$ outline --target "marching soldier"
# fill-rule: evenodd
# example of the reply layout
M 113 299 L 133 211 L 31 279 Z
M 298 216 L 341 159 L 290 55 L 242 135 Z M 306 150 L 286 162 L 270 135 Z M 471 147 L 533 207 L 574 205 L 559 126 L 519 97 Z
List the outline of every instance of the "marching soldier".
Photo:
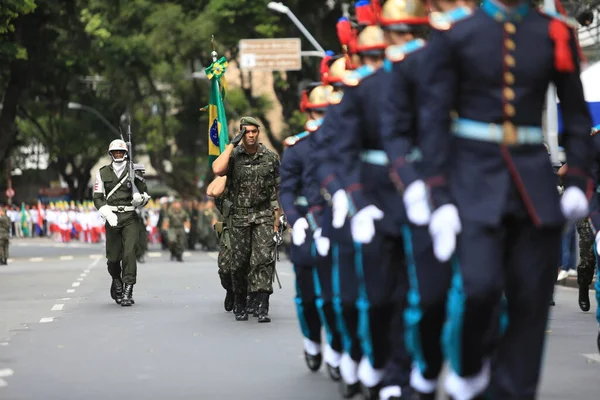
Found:
M 127 145 L 123 140 L 118 139 L 112 141 L 109 146 L 108 152 L 112 159 L 112 163 L 103 167 L 97 172 L 93 195 L 94 204 L 100 214 L 106 222 L 106 252 L 108 271 L 112 278 L 110 293 L 115 302 L 123 306 L 130 306 L 134 304 L 133 295 L 133 287 L 136 283 L 137 271 L 137 264 L 136 249 L 138 244 L 140 227 L 139 218 L 135 210 L 139 207 L 144 207 L 151 197 L 146 193 L 147 187 L 142 176 L 135 173 L 135 185 L 140 193 L 133 194 L 133 190 L 129 176 L 127 157 L 128 152 Z
M 280 193 L 281 205 L 292 228 L 292 246 L 290 256 L 296 276 L 296 307 L 304 339 L 304 353 L 306 362 L 310 370 L 317 371 L 320 367 L 323 357 L 321 350 L 321 327 L 325 328 L 328 342 L 325 348 L 324 357 L 328 372 L 331 378 L 336 381 L 340 380 L 339 366 L 341 355 L 341 339 L 336 326 L 336 318 L 333 308 L 331 288 L 331 257 L 317 257 L 317 246 L 322 254 L 330 244 L 328 239 L 321 236 L 318 223 L 324 201 L 319 192 L 319 186 L 313 174 L 309 156 L 312 150 L 308 137 L 319 129 L 328 104 L 328 99 L 332 89 L 330 85 L 315 83 L 303 91 L 300 107 L 307 115 L 306 131 L 288 138 L 283 142 L 286 146 L 281 165 L 281 180 Z M 323 61 L 327 62 L 328 56 Z
M 11 223 L 10 219 L 6 214 L 6 210 L 0 206 L 0 265 L 7 265 L 7 261 L 9 253 L 9 243 L 11 227 Z
M 580 257 L 579 264 L 577 267 L 577 281 L 579 288 L 579 292 L 578 303 L 581 310 L 585 312 L 590 311 L 590 306 L 589 289 L 593 281 L 596 269 L 596 258 L 594 252 L 594 236 L 588 218 L 578 221 L 576 227 L 579 237 L 579 253 Z
M 268 315 L 269 305 L 269 298 L 272 293 L 272 283 L 275 265 L 275 247 L 274 234 L 279 228 L 279 208 L 278 197 L 279 175 L 279 160 L 276 154 L 267 149 L 263 144 L 258 142 L 260 131 L 258 122 L 253 117 L 243 117 L 240 121 L 240 133 L 234 138 L 223 153 L 215 160 L 212 167 L 215 175 L 228 177 L 231 201 L 233 202 L 230 231 L 232 247 L 232 280 L 235 296 L 234 312 L 236 320 L 243 321 L 248 319 L 246 308 L 246 293 L 256 300 L 258 322 L 271 322 Z
M 183 253 L 185 249 L 186 239 L 186 230 L 189 230 L 190 219 L 188 213 L 183 209 L 180 200 L 175 200 L 171 204 L 167 213 L 167 217 L 165 222 L 165 227 L 167 231 L 167 237 L 171 254 L 171 260 L 175 259 L 179 262 L 183 262 Z
M 456 295 L 450 297 L 450 315 L 446 339 L 451 369 L 446 380 L 446 390 L 454 398 L 480 398 L 491 382 L 492 396 L 500 398 L 536 398 L 549 304 L 553 290 L 562 226 L 566 219 L 573 221 L 585 217 L 588 211 L 591 123 L 579 76 L 579 64 L 573 32 L 564 19 L 535 11 L 525 2 L 484 0 L 480 9 L 439 15 L 431 22 L 435 30 L 431 36 L 428 61 L 422 64 L 424 94 L 420 110 L 419 127 L 423 153 L 423 170 L 434 207 L 429 228 L 436 257 L 441 261 L 449 260 L 456 246 L 457 256 L 453 261 L 461 273 L 453 282 Z M 570 167 L 565 177 L 565 192 L 560 200 L 556 188 L 556 179 L 543 144 L 541 121 L 547 86 L 553 80 L 561 101 L 567 157 Z M 487 345 L 486 336 L 494 322 L 494 312 L 504 292 L 508 303 L 508 327 L 495 349 Z M 494 352 L 494 375 L 489 366 Z
M 218 273 L 222 287 L 226 290 L 226 296 L 224 302 L 224 307 L 227 312 L 232 311 L 234 306 L 234 295 L 232 282 L 231 267 L 232 260 L 231 251 L 231 239 L 228 221 L 231 214 L 231 207 L 233 203 L 228 199 L 227 182 L 227 176 L 216 177 L 207 188 L 207 195 L 215 198 L 215 204 L 221 215 L 221 220 L 216 223 L 214 227 L 219 239 Z

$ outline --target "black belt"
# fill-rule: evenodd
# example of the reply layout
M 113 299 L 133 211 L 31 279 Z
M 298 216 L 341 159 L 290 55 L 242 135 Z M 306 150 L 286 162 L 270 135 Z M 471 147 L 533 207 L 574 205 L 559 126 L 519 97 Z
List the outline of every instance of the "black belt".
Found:
M 252 207 L 234 207 L 233 206 L 232 211 L 234 215 L 247 215 L 267 210 L 270 208 L 268 204 L 262 204 L 264 205 L 260 205 Z

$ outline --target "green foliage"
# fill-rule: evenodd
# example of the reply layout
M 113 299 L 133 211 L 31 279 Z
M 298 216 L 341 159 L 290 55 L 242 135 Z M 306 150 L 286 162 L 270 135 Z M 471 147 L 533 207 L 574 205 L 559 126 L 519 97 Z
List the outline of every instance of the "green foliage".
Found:
M 2 4 L 0 6 L 0 35 L 9 32 L 13 32 L 14 30 L 13 20 L 17 18 L 18 16 L 28 14 L 34 11 L 36 7 L 36 3 L 35 0 L 2 0 Z

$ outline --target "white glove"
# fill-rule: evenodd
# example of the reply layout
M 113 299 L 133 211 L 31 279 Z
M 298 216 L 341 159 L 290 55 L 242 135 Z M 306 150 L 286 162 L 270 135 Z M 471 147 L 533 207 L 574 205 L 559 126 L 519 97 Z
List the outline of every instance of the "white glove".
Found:
M 305 243 L 306 237 L 306 231 L 309 227 L 308 221 L 304 218 L 299 218 L 294 224 L 292 228 L 292 241 L 295 246 L 300 246 Z
M 446 204 L 434 211 L 431 217 L 431 221 L 429 227 L 429 232 L 432 238 L 434 254 L 440 262 L 444 262 L 448 261 L 456 249 L 457 235 L 461 232 L 462 228 L 457 208 L 451 204 Z
M 330 247 L 330 242 L 328 238 L 322 236 L 322 229 L 318 228 L 315 232 L 313 236 L 313 240 L 314 239 L 317 252 L 320 256 L 324 257 L 328 254 Z
M 571 186 L 566 188 L 561 198 L 561 210 L 566 219 L 570 221 L 576 221 L 588 216 L 589 210 L 589 203 L 583 191 L 577 187 Z
M 369 205 L 358 212 L 351 220 L 351 233 L 354 241 L 363 244 L 370 243 L 375 234 L 375 228 L 374 221 L 381 220 L 384 216 L 384 212 L 373 205 Z
M 131 203 L 134 207 L 138 207 L 141 206 L 144 200 L 142 194 L 138 193 L 134 193 L 133 196 Z
M 114 227 L 118 225 L 118 218 L 116 214 L 110 209 L 108 205 L 101 206 L 98 210 L 103 219 L 108 222 L 110 226 Z
M 349 211 L 349 203 L 348 198 L 344 190 L 340 189 L 341 190 L 336 191 L 332 197 L 332 215 L 333 213 L 332 222 L 332 226 L 337 229 L 341 228 L 344 224 Z
M 409 221 L 418 226 L 423 226 L 429 223 L 431 216 L 431 212 L 427 197 L 427 191 L 425 183 L 421 180 L 417 180 L 409 185 L 406 189 L 404 193 L 403 199 Z
M 190 229 L 186 227 L 184 227 L 184 231 L 186 234 L 190 232 Z
M 596 252 L 600 255 L 600 231 L 598 232 L 597 233 L 595 239 L 596 248 Z

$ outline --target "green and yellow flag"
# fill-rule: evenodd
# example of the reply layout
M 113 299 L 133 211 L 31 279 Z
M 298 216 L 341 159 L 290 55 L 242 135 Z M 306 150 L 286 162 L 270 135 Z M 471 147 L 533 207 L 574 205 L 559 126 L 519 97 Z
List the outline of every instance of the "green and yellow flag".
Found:
M 223 103 L 226 89 L 225 73 L 228 63 L 224 56 L 214 62 L 205 70 L 207 77 L 211 82 L 211 88 L 208 108 L 209 118 L 208 145 L 209 167 L 214 161 L 225 149 L 229 142 L 229 138 L 227 124 L 227 120 Z

